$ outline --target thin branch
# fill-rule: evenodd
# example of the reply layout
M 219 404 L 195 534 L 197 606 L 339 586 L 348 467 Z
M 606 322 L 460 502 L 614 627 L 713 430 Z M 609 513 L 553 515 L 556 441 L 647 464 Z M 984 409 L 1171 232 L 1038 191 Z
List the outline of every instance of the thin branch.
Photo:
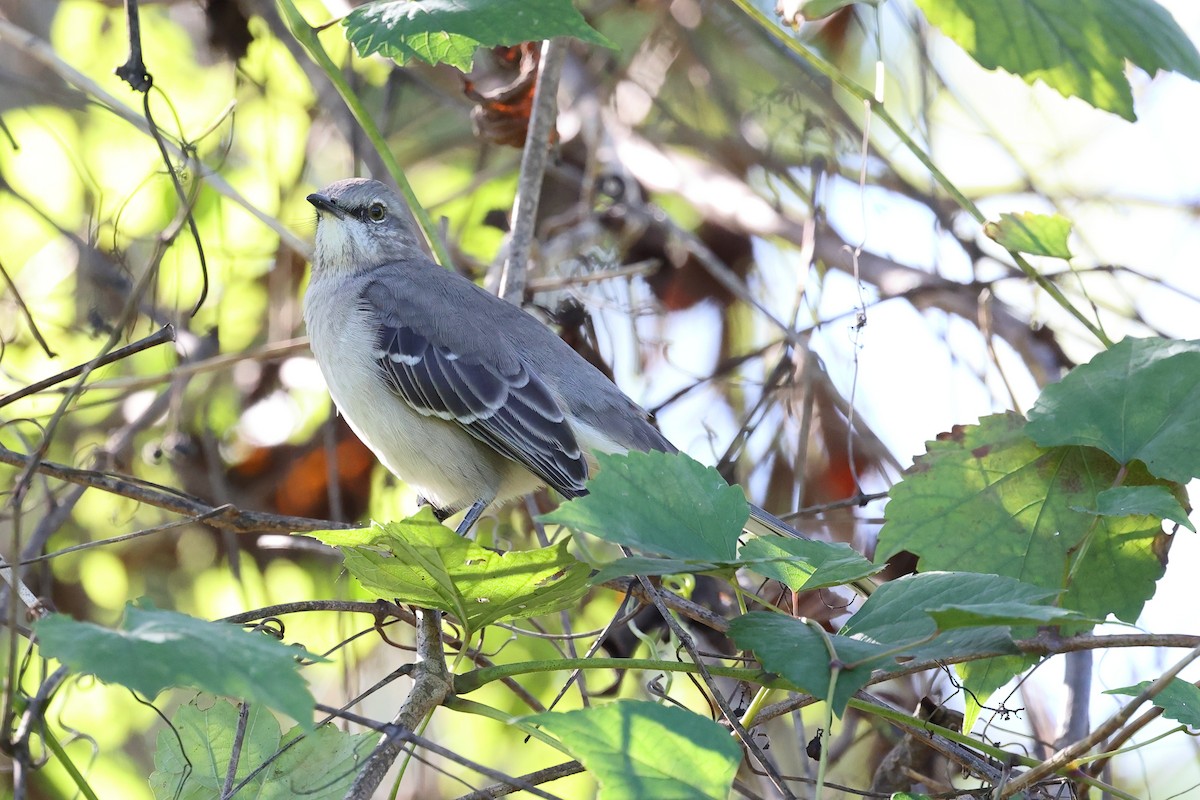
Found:
M 1029 789 L 1042 780 L 1066 768 L 1077 758 L 1090 750 L 1120 729 L 1143 703 L 1161 693 L 1172 680 L 1188 665 L 1200 657 L 1200 646 L 1192 650 L 1141 692 L 1135 698 L 1086 737 L 1062 749 L 1036 767 L 1024 773 L 1000 789 L 996 796 L 1002 800 Z
M 512 782 L 517 788 L 531 793 L 546 800 L 560 800 L 560 799 L 522 781 L 468 759 L 394 723 L 380 724 L 359 715 L 340 709 L 336 709 L 320 704 L 316 704 L 317 709 L 383 733 L 386 739 L 394 740 L 398 743 L 409 742 L 442 757 L 465 766 L 495 780 Z
M 0 398 L 0 408 L 62 382 L 75 378 L 87 371 L 92 371 L 161 344 L 175 341 L 175 327 L 169 324 L 154 333 L 135 342 L 104 354 L 100 358 L 81 364 L 29 385 Z
M 0 274 L 4 279 L 18 306 L 24 314 L 31 333 L 37 342 L 49 358 L 54 358 L 58 355 L 53 351 L 43 337 L 29 309 L 23 299 L 16 285 L 1 262 L 0 264 Z M 0 407 L 5 403 L 0 402 Z
M 565 777 L 583 772 L 585 768 L 577 761 L 571 761 L 526 774 L 515 779 L 530 785 L 536 785 L 553 781 Z M 521 789 L 513 783 L 500 782 L 491 786 L 482 788 L 468 794 L 460 796 L 457 800 L 490 800 L 511 794 Z
M 657 596 L 666 607 L 676 611 L 692 620 L 721 633 L 726 633 L 729 628 L 729 620 L 700 605 L 664 589 L 659 588 Z M 598 585 L 621 592 L 628 593 L 645 605 L 653 604 L 655 595 L 647 591 L 640 582 L 632 578 L 621 578 L 607 581 Z
M 500 277 L 498 295 L 509 302 L 520 305 L 526 287 L 526 273 L 534 236 L 539 202 L 552 134 L 556 127 L 558 85 L 567 50 L 567 39 L 557 38 L 543 41 L 532 109 L 519 174 L 519 185 L 513 213 L 513 228 L 508 251 Z
M 94 470 L 80 469 L 46 461 L 37 462 L 34 471 L 74 484 L 98 489 L 181 515 L 204 518 L 205 523 L 214 527 L 239 533 L 280 532 L 294 533 L 334 529 L 347 529 L 363 527 L 355 524 L 253 511 L 242 511 L 231 505 L 213 506 L 196 497 L 154 486 L 130 476 Z M 0 446 L 0 463 L 27 469 L 36 462 L 34 458 Z

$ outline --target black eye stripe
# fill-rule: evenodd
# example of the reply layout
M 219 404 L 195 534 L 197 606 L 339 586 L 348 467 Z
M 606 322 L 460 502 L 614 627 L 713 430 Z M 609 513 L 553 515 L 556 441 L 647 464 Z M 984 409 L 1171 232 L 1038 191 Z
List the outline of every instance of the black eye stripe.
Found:
M 381 203 L 373 202 L 367 205 L 344 209 L 353 217 L 363 222 L 378 222 L 382 218 L 375 219 L 370 216 L 370 210 L 377 206 L 386 212 L 386 207 Z

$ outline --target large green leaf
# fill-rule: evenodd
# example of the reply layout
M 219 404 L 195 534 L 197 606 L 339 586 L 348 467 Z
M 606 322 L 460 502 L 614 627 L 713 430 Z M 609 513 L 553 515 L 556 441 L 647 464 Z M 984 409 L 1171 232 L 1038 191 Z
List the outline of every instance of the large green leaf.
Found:
M 736 560 L 737 541 L 749 516 L 749 507 L 740 487 L 730 487 L 713 468 L 704 466 L 683 454 L 633 452 L 626 455 L 597 455 L 601 470 L 588 484 L 589 494 L 562 504 L 554 512 L 541 516 L 542 520 L 585 531 L 606 540 L 645 552 L 674 558 L 721 562 Z
M 776 537 L 754 537 L 742 546 L 739 552 L 739 560 L 753 571 L 781 582 L 794 591 L 805 591 L 845 584 L 875 574 L 884 567 L 875 565 L 845 543 L 833 543 Z
M 1163 710 L 1163 716 L 1180 722 L 1194 729 L 1200 729 L 1200 687 L 1179 678 L 1174 678 L 1160 693 L 1151 699 L 1152 703 Z M 1107 690 L 1105 694 L 1114 694 L 1136 696 L 1151 685 L 1151 681 L 1144 681 L 1136 685 Z
M 916 0 L 928 19 L 987 69 L 1001 68 L 1024 77 L 1030 83 L 1039 79 L 1066 96 L 1076 96 L 1099 108 L 1116 113 L 1127 119 L 1135 119 L 1131 89 L 1124 72 L 1127 60 L 1153 75 L 1159 70 L 1174 71 L 1200 81 L 1200 54 L 1166 9 L 1151 0 Z
M 250 781 L 237 795 L 265 800 L 285 800 L 298 797 L 314 800 L 332 800 L 343 797 L 355 777 L 360 762 L 371 750 L 379 735 L 371 731 L 352 735 L 327 724 L 305 735 L 297 726 L 282 737 L 279 723 L 263 706 L 251 705 L 241 741 L 235 786 L 293 739 L 303 736 Z M 172 717 L 172 729 L 159 731 L 150 784 L 157 800 L 207 800 L 220 796 L 231 756 L 240 710 L 230 703 L 204 694 L 179 708 Z
M 705 717 L 678 707 L 634 700 L 617 701 L 572 712 L 548 712 L 523 718 L 556 736 L 563 744 L 599 782 L 599 800 L 681 800 L 688 798 L 723 800 L 727 798 L 742 755 L 740 747 L 725 728 Z
M 841 714 L 850 698 L 870 680 L 873 670 L 892 662 L 894 654 L 887 645 L 828 633 L 800 620 L 778 613 L 754 611 L 733 619 L 730 624 L 729 634 L 739 649 L 752 651 L 765 670 L 778 675 L 814 697 L 825 698 L 831 705 L 835 714 Z M 837 681 L 831 697 L 829 690 L 834 662 L 838 665 Z
M 378 52 L 403 64 L 416 57 L 430 64 L 447 63 L 463 71 L 469 71 L 476 48 L 515 44 L 566 36 L 609 47 L 611 43 L 597 31 L 590 27 L 569 0 L 382 0 L 377 0 L 354 9 L 343 21 L 348 39 L 363 58 Z
M 134 606 L 128 604 L 120 630 L 113 630 L 58 614 L 40 620 L 35 627 L 43 656 L 57 659 L 75 671 L 94 675 L 102 681 L 123 685 L 152 699 L 167 687 L 187 687 L 246 700 L 284 712 L 303 725 L 312 727 L 313 698 L 300 674 L 297 658 L 323 659 L 259 633 L 251 633 L 235 625 L 205 621 L 175 612 Z
M 1095 508 L 1097 494 L 1111 487 L 1121 467 L 1105 454 L 1091 447 L 1040 448 L 1025 435 L 1025 422 L 1018 414 L 988 416 L 973 426 L 959 426 L 935 440 L 892 489 L 876 556 L 880 562 L 903 549 L 918 554 L 920 570 L 968 570 L 1012 577 L 1033 585 L 1064 592 L 1059 605 L 1098 619 L 1112 613 L 1129 622 L 1135 620 L 1163 570 L 1170 538 L 1161 531 L 1161 519 L 1147 516 L 1103 517 L 1077 512 L 1074 507 Z M 1136 466 L 1126 473 L 1125 485 L 1149 485 L 1156 481 Z
M 1078 444 L 1100 448 L 1124 465 L 1140 459 L 1152 474 L 1181 484 L 1200 476 L 1200 355 L 1200 340 L 1189 341 L 1127 338 L 1067 374 L 1061 382 L 1045 388 L 1030 413 L 1027 434 L 1041 446 Z
M 501 553 L 486 549 L 460 536 L 437 521 L 429 509 L 424 509 L 415 516 L 400 522 L 377 524 L 369 530 L 337 530 L 308 534 L 342 550 L 347 568 L 367 589 L 380 597 L 451 612 L 470 633 L 503 619 L 524 618 L 554 612 L 573 605 L 588 589 L 589 568 L 569 554 L 565 540 L 554 546 L 534 550 Z

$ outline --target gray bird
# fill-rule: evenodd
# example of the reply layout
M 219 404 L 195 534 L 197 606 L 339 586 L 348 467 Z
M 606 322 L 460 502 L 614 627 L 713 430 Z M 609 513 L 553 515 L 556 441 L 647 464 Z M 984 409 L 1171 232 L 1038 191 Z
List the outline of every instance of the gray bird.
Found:
M 534 317 L 432 261 L 420 249 L 399 196 L 376 180 L 350 179 L 337 182 L 306 198 L 316 207 L 318 219 L 312 275 L 305 298 L 305 317 L 313 351 L 336 405 L 356 433 L 390 471 L 415 488 L 444 515 L 469 509 L 458 531 L 466 532 L 486 507 L 548 485 L 568 499 L 586 494 L 585 481 L 596 466 L 592 452 L 676 451 L 639 408 L 604 375 Z M 762 509 L 752 508 L 752 518 L 775 534 L 801 535 Z

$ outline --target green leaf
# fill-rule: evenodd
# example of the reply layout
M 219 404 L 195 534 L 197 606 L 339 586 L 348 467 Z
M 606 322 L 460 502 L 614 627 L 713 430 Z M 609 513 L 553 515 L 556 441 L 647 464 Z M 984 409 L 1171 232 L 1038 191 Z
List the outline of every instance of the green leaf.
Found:
M 961 622 L 972 607 L 988 607 L 1009 603 L 1030 607 L 1054 593 L 1004 576 L 958 572 L 925 572 L 882 584 L 840 630 L 838 634 L 864 638 L 903 650 L 905 657 L 922 659 L 958 657 L 984 653 L 1015 653 L 1005 622 L 996 622 L 985 626 L 961 627 L 940 631 L 933 612 L 945 613 L 952 621 Z M 951 609 L 960 609 L 961 615 L 957 618 Z
M 1170 538 L 1162 533 L 1160 520 L 1149 517 L 1098 517 L 1073 511 L 1074 506 L 1095 507 L 1097 494 L 1112 486 L 1120 467 L 1105 454 L 1090 447 L 1040 448 L 1025 435 L 1025 422 L 1017 413 L 984 417 L 977 426 L 959 426 L 935 440 L 892 489 L 876 555 L 878 563 L 903 549 L 917 554 L 921 571 L 964 570 L 1002 575 L 1064 593 L 1058 604 L 1097 619 L 1112 613 L 1129 622 L 1135 620 L 1162 573 Z M 1127 469 L 1126 485 L 1148 485 L 1155 482 L 1143 469 Z
M 733 619 L 730 624 L 729 634 L 739 649 L 752 651 L 766 670 L 783 678 L 805 692 L 829 701 L 835 714 L 841 715 L 849 699 L 870 680 L 873 670 L 892 662 L 893 654 L 887 646 L 873 642 L 825 633 L 800 620 L 778 613 L 754 611 Z M 840 667 L 833 695 L 829 696 L 831 662 L 834 658 Z
M 354 9 L 343 20 L 347 38 L 362 57 L 380 53 L 404 65 L 415 57 L 430 64 L 447 63 L 465 72 L 470 70 L 475 50 L 480 47 L 507 46 L 565 36 L 608 47 L 614 46 L 605 37 L 589 26 L 569 0 L 380 0 Z
M 953 604 L 926 610 L 939 629 L 944 631 L 963 627 L 1048 625 L 1085 619 L 1079 613 L 1057 607 L 1009 601 L 990 603 Z
M 1007 249 L 1042 256 L 1070 259 L 1072 255 L 1067 244 L 1072 225 L 1070 221 L 1058 215 L 1049 216 L 1025 212 L 1020 214 L 1002 213 L 999 222 L 989 222 L 984 227 L 985 234 Z
M 1002 3 L 991 0 L 916 0 L 928 19 L 987 69 L 1001 68 L 1024 77 L 1029 84 L 1039 79 L 1065 96 L 1076 96 L 1094 106 L 1135 120 L 1131 88 L 1123 70 L 1128 60 L 1153 75 L 1160 70 L 1174 71 L 1200 81 L 1200 54 L 1167 10 L 1152 0 L 1008 0 Z
M 1119 516 L 1146 515 L 1173 521 L 1194 532 L 1197 530 L 1188 517 L 1186 511 L 1175 495 L 1163 485 L 1153 486 L 1120 486 L 1100 492 L 1097 496 L 1097 506 L 1094 510 L 1081 507 L 1075 509 L 1087 513 L 1092 513 L 1104 516 Z
M 92 674 L 104 682 L 120 684 L 152 699 L 167 687 L 186 687 L 242 699 L 284 712 L 307 727 L 311 727 L 314 700 L 299 670 L 298 658 L 325 660 L 262 634 L 249 632 L 236 625 L 206 621 L 175 612 L 139 607 L 128 604 L 120 630 L 113 630 L 56 613 L 37 622 L 36 629 L 42 656 L 57 659 L 77 672 Z
M 342 550 L 346 567 L 370 592 L 385 598 L 452 613 L 470 634 L 496 621 L 542 615 L 572 606 L 587 590 L 590 569 L 567 552 L 567 540 L 550 547 L 528 551 L 500 553 L 479 546 L 439 523 L 427 508 L 405 521 L 373 526 L 370 530 L 330 531 L 308 534 Z
M 1200 340 L 1189 341 L 1127 338 L 1068 373 L 1060 383 L 1046 387 L 1029 415 L 1028 435 L 1041 446 L 1077 444 L 1100 448 L 1124 465 L 1136 459 L 1142 461 L 1153 475 L 1181 483 L 1200 477 L 1200 381 Z
M 597 565 L 599 571 L 590 579 L 593 585 L 600 584 L 613 579 L 632 575 L 656 576 L 685 573 L 695 574 L 721 569 L 730 565 L 684 559 L 666 559 L 634 556 L 623 558 Z
M 749 508 L 741 488 L 729 486 L 713 468 L 704 466 L 683 454 L 633 452 L 626 455 L 596 454 L 601 470 L 588 484 L 589 494 L 562 504 L 552 513 L 540 516 L 541 520 L 588 532 L 602 539 L 646 552 L 675 558 L 732 563 L 736 558 L 737 541 L 749 516 Z
M 780 581 L 794 591 L 805 591 L 845 584 L 875 574 L 883 568 L 872 563 L 845 543 L 833 543 L 776 537 L 754 537 L 742 546 L 739 552 L 739 560 L 756 573 Z
M 600 800 L 702 798 L 727 799 L 742 754 L 740 747 L 725 728 L 707 718 L 678 707 L 633 700 L 618 701 L 566 713 L 548 712 L 522 718 L 557 736 L 563 744 L 598 781 Z
M 238 794 L 265 800 L 284 800 L 297 797 L 326 800 L 342 797 L 352 783 L 360 762 L 371 752 L 378 734 L 371 732 L 349 735 L 328 724 L 305 735 L 298 725 L 281 738 L 279 723 L 263 706 L 251 704 L 241 743 L 235 785 L 291 741 L 299 739 L 246 785 Z M 160 730 L 154 757 L 155 768 L 149 783 L 157 800 L 207 800 L 221 795 L 239 719 L 239 707 L 209 695 L 201 695 L 177 710 L 172 719 L 173 730 Z
M 1163 716 L 1180 722 L 1194 729 L 1200 729 L 1200 688 L 1180 678 L 1175 678 L 1156 696 L 1150 699 L 1155 706 L 1163 709 Z M 1151 685 L 1152 681 L 1144 681 L 1136 685 L 1107 690 L 1105 694 L 1114 694 L 1136 696 Z

